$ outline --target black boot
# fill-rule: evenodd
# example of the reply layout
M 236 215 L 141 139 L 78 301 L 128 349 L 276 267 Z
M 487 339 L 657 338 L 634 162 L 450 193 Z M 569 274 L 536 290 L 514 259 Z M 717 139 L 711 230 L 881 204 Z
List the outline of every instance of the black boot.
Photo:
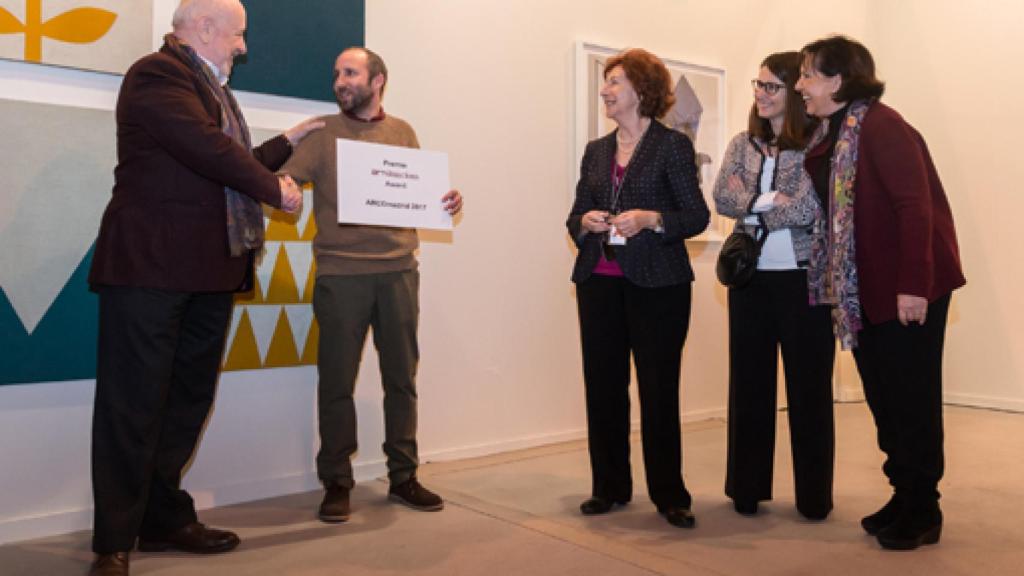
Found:
M 912 550 L 924 545 L 937 543 L 940 538 L 942 523 L 942 514 L 936 502 L 925 506 L 908 505 L 901 511 L 893 522 L 878 532 L 877 537 L 880 545 L 884 548 L 892 550 Z
M 895 521 L 901 509 L 901 503 L 895 493 L 884 506 L 873 514 L 864 517 L 861 521 L 861 525 L 866 532 L 871 535 L 876 535 L 883 529 Z

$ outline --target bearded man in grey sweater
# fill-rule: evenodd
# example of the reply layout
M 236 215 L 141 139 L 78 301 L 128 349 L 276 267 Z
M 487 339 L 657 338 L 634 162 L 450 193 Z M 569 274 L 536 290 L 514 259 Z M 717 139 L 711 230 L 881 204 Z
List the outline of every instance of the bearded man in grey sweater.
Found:
M 417 481 L 418 454 L 416 438 L 417 404 L 415 378 L 418 359 L 417 327 L 419 277 L 415 255 L 419 240 L 415 229 L 338 223 L 336 142 L 339 138 L 418 149 L 419 145 L 415 132 L 407 122 L 384 113 L 381 103 L 388 72 L 382 59 L 371 50 L 357 47 L 344 50 L 335 61 L 334 89 L 341 113 L 323 117 L 325 128 L 307 138 L 279 171 L 301 182 L 313 183 L 313 209 L 317 233 L 312 244 L 317 268 L 312 307 L 320 328 L 318 358 L 318 410 L 321 445 L 316 461 L 318 476 L 326 490 L 317 515 L 325 522 L 345 522 L 350 516 L 350 492 L 354 484 L 351 459 L 357 448 L 356 415 L 353 394 L 367 331 L 372 325 L 384 390 L 385 441 L 390 499 L 419 510 L 434 511 L 443 509 L 443 500 Z M 452 216 L 462 209 L 462 196 L 453 189 L 440 198 L 445 208 Z

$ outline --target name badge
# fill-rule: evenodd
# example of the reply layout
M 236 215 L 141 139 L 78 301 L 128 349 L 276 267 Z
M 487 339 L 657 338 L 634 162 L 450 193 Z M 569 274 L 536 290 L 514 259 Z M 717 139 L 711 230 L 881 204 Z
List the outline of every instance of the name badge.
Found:
M 611 245 L 626 245 L 627 241 L 627 238 L 621 234 L 612 223 L 608 232 L 608 238 L 607 243 Z

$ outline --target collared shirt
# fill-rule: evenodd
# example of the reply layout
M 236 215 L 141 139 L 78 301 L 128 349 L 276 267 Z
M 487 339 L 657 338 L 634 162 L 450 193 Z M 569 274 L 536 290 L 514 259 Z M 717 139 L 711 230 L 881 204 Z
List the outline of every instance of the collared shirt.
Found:
M 218 67 L 209 60 L 204 57 L 196 51 L 196 55 L 207 65 L 212 72 L 215 78 L 217 79 L 221 86 L 225 86 L 227 83 L 229 78 L 220 71 Z

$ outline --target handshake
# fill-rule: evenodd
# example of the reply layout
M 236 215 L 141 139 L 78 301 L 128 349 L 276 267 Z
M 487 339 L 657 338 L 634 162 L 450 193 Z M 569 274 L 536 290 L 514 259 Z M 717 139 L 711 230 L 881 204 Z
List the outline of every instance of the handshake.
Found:
M 281 195 L 281 210 L 291 214 L 297 214 L 302 211 L 303 197 L 301 188 L 289 175 L 278 175 Z

